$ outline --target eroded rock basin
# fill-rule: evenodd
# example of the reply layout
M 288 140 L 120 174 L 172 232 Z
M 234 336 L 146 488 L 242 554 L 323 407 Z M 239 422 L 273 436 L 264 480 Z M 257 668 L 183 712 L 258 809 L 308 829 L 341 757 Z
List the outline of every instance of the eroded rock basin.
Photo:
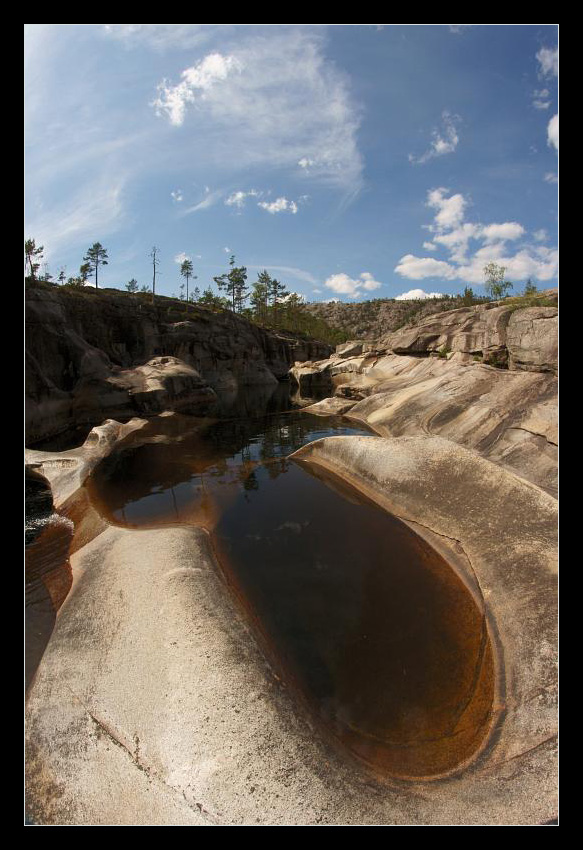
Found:
M 492 723 L 495 685 L 493 653 L 481 598 L 471 593 L 449 564 L 409 527 L 337 479 L 310 473 L 304 466 L 287 460 L 287 455 L 307 442 L 333 434 L 363 434 L 363 428 L 349 427 L 338 418 L 325 419 L 294 411 L 254 420 L 239 420 L 186 427 L 186 420 L 170 419 L 131 436 L 97 467 L 86 485 L 92 502 L 110 523 L 135 528 L 152 528 L 176 524 L 204 525 L 211 533 L 213 545 L 226 578 L 254 624 L 261 642 L 276 668 L 308 708 L 323 732 L 380 774 L 406 779 L 431 778 L 448 774 L 473 759 L 485 743 Z

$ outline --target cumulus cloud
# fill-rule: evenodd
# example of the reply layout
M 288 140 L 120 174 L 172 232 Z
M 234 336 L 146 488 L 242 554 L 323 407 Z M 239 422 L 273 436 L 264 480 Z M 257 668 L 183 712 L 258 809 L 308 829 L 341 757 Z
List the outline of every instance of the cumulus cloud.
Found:
M 479 229 L 479 235 L 487 242 L 491 242 L 509 240 L 515 240 L 521 237 L 525 234 L 525 230 L 523 226 L 516 222 L 507 222 L 500 224 L 490 224 Z
M 180 83 L 172 85 L 165 79 L 158 87 L 158 95 L 152 103 L 158 115 L 166 114 L 171 123 L 176 126 L 182 125 L 186 114 L 187 106 L 206 99 L 215 85 L 224 80 L 233 72 L 239 72 L 243 71 L 243 65 L 235 56 L 229 55 L 225 56 L 220 53 L 216 52 L 208 55 L 196 65 L 185 69 L 181 75 L 182 79 Z
M 467 203 L 463 196 L 458 193 L 447 197 L 449 190 L 445 188 L 439 188 L 428 192 L 427 206 L 437 209 L 435 217 L 435 224 L 429 228 L 434 229 L 455 228 L 463 222 L 465 208 Z
M 559 123 L 558 114 L 555 114 L 549 122 L 547 129 L 547 139 L 548 145 L 554 147 L 558 152 L 559 142 Z
M 180 265 L 185 261 L 191 259 L 191 257 L 185 253 L 183 252 L 178 253 L 180 254 L 175 255 L 174 260 L 174 262 Z
M 400 295 L 396 296 L 395 300 L 423 300 L 433 298 L 438 298 L 443 297 L 443 293 L 435 292 L 428 293 L 421 289 L 413 289 Z
M 535 90 L 533 93 L 533 105 L 536 109 L 543 110 L 547 109 L 551 105 L 550 94 L 549 89 L 544 89 L 540 90 Z
M 427 206 L 435 210 L 433 222 L 425 227 L 433 233 L 432 244 L 445 249 L 448 254 L 447 260 L 406 254 L 400 260 L 394 270 L 403 277 L 412 280 L 422 280 L 428 278 L 440 278 L 446 280 L 458 280 L 474 284 L 484 284 L 483 266 L 492 261 L 505 267 L 507 276 L 511 279 L 520 280 L 532 277 L 544 281 L 556 278 L 558 267 L 558 254 L 556 250 L 540 244 L 547 237 L 544 230 L 535 231 L 532 244 L 519 244 L 518 248 L 510 249 L 508 244 L 525 241 L 526 229 L 519 222 L 508 222 L 484 224 L 464 221 L 467 200 L 460 194 L 451 194 L 448 189 L 440 188 L 428 191 Z
M 233 206 L 239 209 L 244 208 L 247 197 L 259 197 L 262 193 L 254 189 L 252 189 L 246 192 L 242 191 L 235 191 L 225 199 L 225 205 L 229 206 Z
M 427 151 L 417 158 L 412 154 L 409 155 L 409 161 L 414 164 L 423 164 L 434 158 L 448 154 L 453 153 L 457 147 L 459 140 L 457 126 L 460 120 L 458 116 L 451 115 L 447 110 L 442 113 L 442 124 L 441 128 L 434 128 L 432 132 L 432 140 L 430 146 Z
M 276 214 L 282 212 L 289 212 L 293 214 L 297 214 L 298 208 L 296 202 L 291 201 L 284 197 L 280 197 L 272 202 L 262 201 L 258 203 L 258 206 L 271 214 Z
M 447 262 L 430 258 L 420 258 L 411 254 L 407 254 L 401 258 L 394 271 L 408 279 L 421 280 L 425 278 L 436 277 L 451 279 L 455 277 L 455 268 Z
M 345 273 L 339 273 L 329 276 L 323 285 L 340 295 L 345 295 L 351 298 L 357 298 L 361 296 L 365 290 L 367 292 L 373 291 L 381 287 L 382 283 L 376 280 L 372 274 L 368 272 L 363 272 L 355 280 Z
M 539 73 L 544 77 L 558 77 L 558 48 L 541 48 L 536 55 L 536 57 L 539 63 Z

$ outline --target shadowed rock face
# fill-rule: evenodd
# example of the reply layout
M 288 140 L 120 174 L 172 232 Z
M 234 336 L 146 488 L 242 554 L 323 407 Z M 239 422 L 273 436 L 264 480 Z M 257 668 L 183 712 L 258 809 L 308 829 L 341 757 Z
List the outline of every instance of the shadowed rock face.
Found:
M 189 306 L 186 320 L 184 311 L 146 302 L 137 296 L 109 291 L 81 292 L 28 288 L 26 297 L 26 426 L 29 445 L 81 424 L 96 425 L 108 417 L 129 418 L 134 415 L 176 410 L 197 414 L 203 413 L 215 399 L 215 390 L 235 390 L 244 386 L 275 384 L 277 380 L 284 378 L 293 362 L 328 356 L 331 346 L 266 331 L 229 312 L 216 313 L 194 306 Z

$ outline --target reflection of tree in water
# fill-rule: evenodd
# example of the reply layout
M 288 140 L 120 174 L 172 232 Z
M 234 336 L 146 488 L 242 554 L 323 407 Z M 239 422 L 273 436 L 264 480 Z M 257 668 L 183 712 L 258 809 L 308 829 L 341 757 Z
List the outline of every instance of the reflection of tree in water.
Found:
M 259 480 L 253 472 L 257 464 L 264 464 L 269 478 L 274 479 L 289 469 L 286 457 L 309 441 L 338 431 L 339 422 L 292 410 L 281 412 L 277 411 L 267 415 L 225 420 L 205 426 L 186 417 L 160 419 L 151 422 L 144 431 L 133 434 L 95 469 L 88 487 L 111 513 L 119 512 L 123 520 L 126 506 L 132 502 L 131 514 L 135 518 L 143 509 L 150 520 L 159 511 L 159 520 L 166 514 L 177 519 L 186 517 L 195 505 L 204 503 L 206 487 L 213 499 L 220 498 L 219 493 L 238 486 L 248 493 L 259 489 Z

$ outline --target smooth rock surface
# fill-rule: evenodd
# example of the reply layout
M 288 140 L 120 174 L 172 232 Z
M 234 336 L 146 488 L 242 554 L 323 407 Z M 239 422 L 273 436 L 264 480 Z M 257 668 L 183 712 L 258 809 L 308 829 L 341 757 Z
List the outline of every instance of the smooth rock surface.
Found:
M 556 377 L 548 372 L 512 371 L 494 368 L 472 360 L 468 362 L 436 357 L 424 358 L 389 354 L 362 361 L 352 373 L 346 371 L 331 375 L 337 363 L 330 359 L 311 365 L 309 381 L 314 382 L 318 367 L 329 377 L 330 386 L 336 380 L 335 393 L 343 401 L 357 401 L 346 413 L 347 417 L 370 425 L 380 436 L 431 435 L 440 436 L 466 447 L 471 448 L 542 487 L 552 494 L 557 493 L 558 390 Z M 327 406 L 322 404 L 309 410 L 326 415 Z M 303 367 L 298 366 L 295 371 L 297 380 L 301 383 Z M 338 368 L 355 361 L 337 362 Z
M 74 587 L 63 606 L 30 693 L 27 708 L 28 807 L 35 822 L 51 824 L 276 825 L 358 824 L 536 824 L 556 816 L 554 761 L 554 670 L 552 624 L 554 577 L 552 557 L 553 500 L 538 489 L 446 441 L 426 439 L 385 440 L 368 437 L 324 440 L 303 449 L 297 456 L 337 458 L 369 476 L 361 443 L 382 446 L 381 455 L 368 450 L 393 507 L 425 534 L 426 526 L 463 567 L 465 552 L 478 576 L 481 591 L 495 615 L 496 638 L 502 647 L 506 714 L 485 752 L 472 765 L 450 777 L 430 782 L 393 782 L 376 778 L 326 741 L 266 661 L 246 621 L 221 580 L 205 532 L 182 527 L 140 531 L 109 527 L 72 556 Z M 504 577 L 505 601 L 500 609 L 498 579 Z M 441 534 L 459 537 L 452 546 Z M 475 509 L 468 512 L 468 486 Z M 518 495 L 525 512 L 514 510 Z M 497 561 L 502 549 L 512 556 Z M 514 514 L 504 508 L 512 500 Z

